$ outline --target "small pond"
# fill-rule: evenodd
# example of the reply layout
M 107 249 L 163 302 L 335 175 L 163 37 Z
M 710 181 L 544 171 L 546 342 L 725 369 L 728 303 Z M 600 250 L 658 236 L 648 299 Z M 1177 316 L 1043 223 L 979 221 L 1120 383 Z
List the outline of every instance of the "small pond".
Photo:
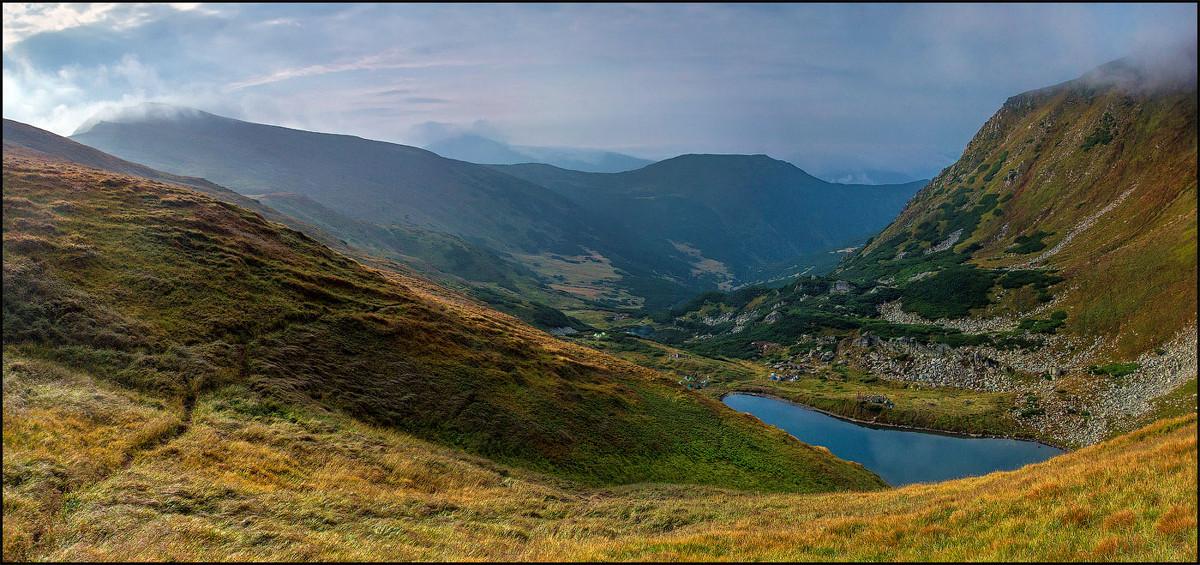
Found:
M 803 442 L 828 448 L 837 457 L 859 463 L 876 473 L 894 487 L 919 482 L 936 482 L 1006 470 L 1012 470 L 1062 454 L 1063 450 L 1030 441 L 996 438 L 974 438 L 888 428 L 870 427 L 842 420 L 779 400 L 735 393 L 722 401 L 735 410 L 752 414 L 764 422 L 779 427 Z

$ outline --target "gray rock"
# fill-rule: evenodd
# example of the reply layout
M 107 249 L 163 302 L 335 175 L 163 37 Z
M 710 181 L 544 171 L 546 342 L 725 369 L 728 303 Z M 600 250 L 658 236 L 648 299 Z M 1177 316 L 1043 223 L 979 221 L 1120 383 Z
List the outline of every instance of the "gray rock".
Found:
M 870 347 L 878 345 L 883 341 L 869 332 L 864 332 L 861 337 L 854 340 L 853 345 L 860 347 Z

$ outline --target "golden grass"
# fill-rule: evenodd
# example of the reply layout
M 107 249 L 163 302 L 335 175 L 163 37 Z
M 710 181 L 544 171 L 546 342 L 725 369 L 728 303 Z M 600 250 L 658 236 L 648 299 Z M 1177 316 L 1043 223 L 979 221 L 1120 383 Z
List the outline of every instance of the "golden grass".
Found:
M 152 406 L 84 376 L 60 370 L 54 380 L 44 380 L 56 367 L 32 359 L 6 360 L 4 390 L 4 559 L 93 560 L 1110 560 L 1194 561 L 1196 554 L 1196 415 L 1162 421 L 1130 435 L 1014 471 L 936 484 L 920 484 L 881 492 L 808 495 L 761 494 L 692 486 L 647 484 L 598 489 L 515 469 L 342 416 L 298 409 L 270 416 L 253 415 L 254 394 L 235 386 L 199 398 L 189 428 L 165 442 L 152 442 L 123 464 L 130 445 L 145 443 L 127 423 L 160 421 L 178 408 Z M 13 479 L 40 462 L 70 478 L 58 493 Z M 50 413 L 72 437 L 45 442 L 52 434 L 35 426 Z
M 590 300 L 609 298 L 640 307 L 645 300 L 613 286 L 623 278 L 611 264 L 610 259 L 594 251 L 589 255 L 563 256 L 552 253 L 530 254 L 518 254 L 513 256 L 524 266 L 546 278 L 559 280 L 560 282 L 546 285 L 553 289 Z

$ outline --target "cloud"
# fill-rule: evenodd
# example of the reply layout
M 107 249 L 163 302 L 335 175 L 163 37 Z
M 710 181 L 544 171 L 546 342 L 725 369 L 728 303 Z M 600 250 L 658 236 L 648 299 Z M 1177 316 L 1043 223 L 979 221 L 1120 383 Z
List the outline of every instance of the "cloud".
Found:
M 4 3 L 3 5 L 3 45 L 5 49 L 14 44 L 36 34 L 61 31 L 84 26 L 101 25 L 113 31 L 120 31 L 144 24 L 160 16 L 163 10 L 186 11 L 214 13 L 203 9 L 200 4 L 135 4 L 113 3 Z
M 935 169 L 954 160 L 975 131 L 1010 95 L 1076 78 L 1093 67 L 1125 56 L 1161 38 L 1191 36 L 1193 69 L 1196 5 L 988 4 L 827 5 L 657 4 L 420 4 L 4 5 L 4 116 L 68 134 L 101 106 L 152 101 L 186 105 L 239 119 L 422 145 L 456 135 L 473 134 L 521 145 L 595 147 L 659 159 L 687 152 L 760 153 L 837 171 Z
M 302 24 L 294 18 L 288 17 L 283 18 L 277 18 L 262 22 L 256 25 L 265 26 L 294 26 L 298 27 Z
M 374 95 L 383 97 L 392 96 L 404 95 L 411 94 L 416 91 L 412 89 L 403 88 L 399 89 L 390 89 L 374 93 Z
M 429 121 L 413 125 L 408 137 L 418 140 L 413 145 L 426 146 L 446 139 L 463 136 L 477 136 L 503 142 L 507 136 L 502 133 L 495 125 L 485 120 L 477 120 L 467 124 L 463 124 Z
M 359 70 L 427 69 L 437 67 L 452 67 L 469 66 L 477 64 L 466 61 L 413 61 L 397 60 L 398 55 L 394 53 L 384 53 L 360 58 L 356 60 L 340 63 L 307 65 L 303 67 L 277 70 L 267 75 L 255 77 L 232 83 L 226 87 L 226 91 L 235 91 L 250 87 L 289 80 L 294 78 Z

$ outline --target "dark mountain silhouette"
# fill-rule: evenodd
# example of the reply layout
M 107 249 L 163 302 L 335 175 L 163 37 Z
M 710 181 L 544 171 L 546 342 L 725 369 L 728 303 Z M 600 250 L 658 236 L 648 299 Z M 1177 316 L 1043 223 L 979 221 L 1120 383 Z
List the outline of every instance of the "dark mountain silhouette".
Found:
M 249 195 L 298 194 L 343 215 L 382 227 L 416 227 L 454 236 L 519 263 L 564 292 L 612 306 L 669 306 L 701 290 L 731 287 L 764 275 L 763 269 L 802 256 L 832 250 L 854 239 L 862 240 L 888 222 L 920 184 L 865 186 L 828 184 L 786 163 L 765 156 L 687 155 L 623 173 L 589 173 L 539 165 L 487 167 L 442 157 L 422 149 L 342 135 L 324 134 L 244 122 L 193 110 L 154 106 L 127 115 L 95 120 L 72 138 L 121 157 L 174 173 L 201 176 Z M 310 205 L 290 210 L 315 225 L 327 225 L 327 218 L 304 214 Z M 596 262 L 595 268 L 574 268 L 582 262 Z
M 545 165 L 499 166 L 495 168 L 543 185 L 580 206 L 612 218 L 614 222 L 631 230 L 651 232 L 725 265 L 732 280 L 741 281 L 762 267 L 804 255 L 828 250 L 856 238 L 864 239 L 888 223 L 925 181 L 893 185 L 842 185 L 825 182 L 788 163 L 762 155 L 684 155 L 624 173 L 599 174 L 565 170 Z
M 586 239 L 592 230 L 571 204 L 535 185 L 478 165 L 443 158 L 424 149 L 342 135 L 326 134 L 245 122 L 192 110 L 169 117 L 152 116 L 135 120 L 101 121 L 71 138 L 114 155 L 164 171 L 203 177 L 244 194 L 288 192 L 303 195 L 344 214 L 378 224 L 407 224 L 455 235 L 499 249 L 533 252 L 548 249 L 568 253 L 577 253 L 575 242 Z

